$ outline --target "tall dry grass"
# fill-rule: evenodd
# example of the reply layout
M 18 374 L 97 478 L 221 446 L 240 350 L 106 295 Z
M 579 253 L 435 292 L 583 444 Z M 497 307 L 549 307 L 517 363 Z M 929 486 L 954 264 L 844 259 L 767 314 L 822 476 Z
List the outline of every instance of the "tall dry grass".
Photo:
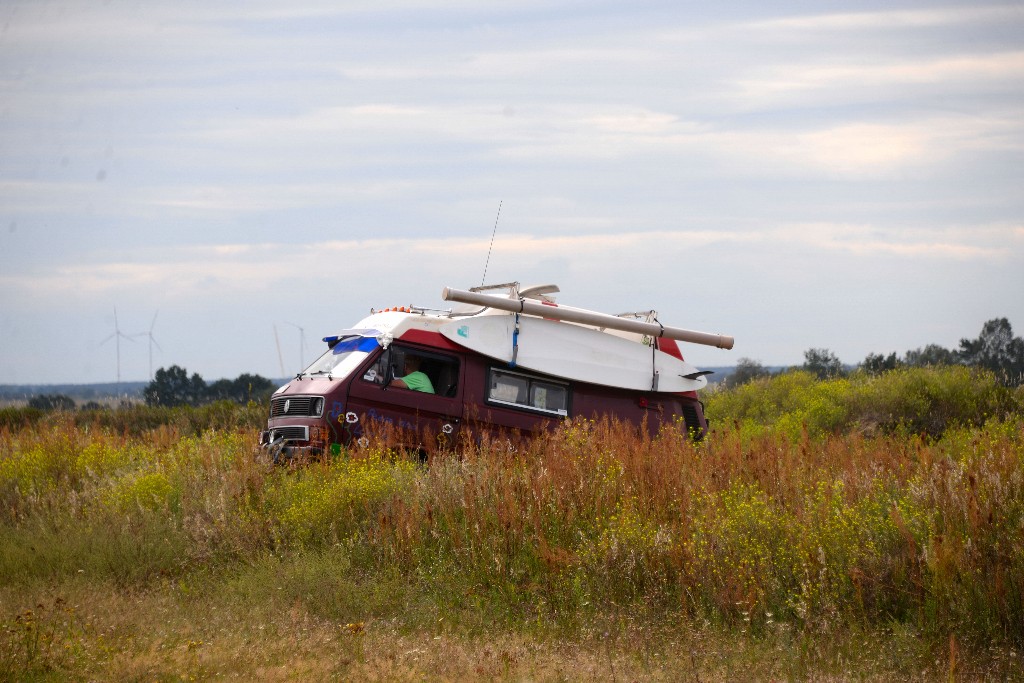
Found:
M 795 374 L 708 398 L 715 431 L 699 444 L 672 428 L 655 437 L 615 422 L 577 420 L 527 443 L 486 439 L 437 453 L 427 464 L 375 442 L 330 460 L 293 467 L 272 466 L 255 457 L 255 431 L 247 414 L 183 416 L 125 427 L 124 416 L 85 420 L 70 414 L 0 424 L 0 678 L 147 676 L 154 671 L 188 670 L 201 677 L 225 670 L 253 676 L 286 671 L 293 654 L 302 653 L 296 669 L 350 675 L 382 663 L 406 636 L 572 640 L 599 653 L 586 665 L 668 679 L 742 669 L 726 661 L 668 654 L 671 665 L 651 665 L 682 639 L 697 653 L 709 629 L 726 637 L 713 650 L 782 652 L 764 677 L 846 673 L 844 661 L 869 669 L 861 640 L 890 642 L 891 663 L 871 671 L 941 671 L 947 677 L 1019 673 L 1015 656 L 1024 644 L 1024 422 L 1020 398 L 973 376 L 929 370 L 880 378 L 817 383 Z M 465 666 L 494 673 L 493 661 L 465 656 L 472 644 L 450 650 Z M 261 655 L 245 666 L 233 664 L 251 641 L 261 643 Z M 314 656 L 323 647 L 349 664 L 329 663 Z M 537 670 L 508 665 L 507 676 L 534 676 Z M 657 653 L 642 664 L 628 658 L 631 651 Z M 363 628 L 380 650 L 363 651 Z M 210 652 L 211 638 L 226 649 Z
M 700 619 L 755 634 L 782 627 L 809 634 L 901 623 L 933 637 L 1024 645 L 1024 430 L 1018 417 L 948 431 L 940 439 L 894 434 L 789 438 L 784 432 L 751 436 L 740 429 L 724 428 L 698 445 L 671 429 L 653 439 L 617 422 L 577 421 L 526 444 L 486 440 L 436 457 L 425 467 L 375 446 L 333 460 L 292 469 L 258 463 L 249 431 L 210 431 L 188 438 L 161 427 L 139 437 L 62 422 L 5 433 L 0 441 L 0 575 L 8 585 L 83 575 L 124 587 L 139 587 L 260 563 L 266 556 L 345 557 L 337 572 L 372 582 L 374 576 L 426 600 L 482 615 L 479 622 L 514 627 L 530 624 L 571 633 L 599 615 L 626 609 L 660 618 Z

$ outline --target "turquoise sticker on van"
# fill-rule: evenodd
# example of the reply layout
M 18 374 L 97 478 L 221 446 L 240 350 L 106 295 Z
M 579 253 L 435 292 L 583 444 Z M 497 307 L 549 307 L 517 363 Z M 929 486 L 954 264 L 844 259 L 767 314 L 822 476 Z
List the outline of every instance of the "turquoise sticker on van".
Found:
M 468 338 L 469 334 L 468 326 L 462 325 L 457 330 L 457 334 L 462 337 Z

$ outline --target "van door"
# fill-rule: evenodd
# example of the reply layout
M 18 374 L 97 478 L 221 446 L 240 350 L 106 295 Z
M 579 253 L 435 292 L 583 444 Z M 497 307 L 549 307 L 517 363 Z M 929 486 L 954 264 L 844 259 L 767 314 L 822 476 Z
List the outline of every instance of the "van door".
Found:
M 353 378 L 349 394 L 348 409 L 355 419 L 365 423 L 362 432 L 389 429 L 400 434 L 401 445 L 431 454 L 438 450 L 453 447 L 458 441 L 462 416 L 462 362 L 458 355 L 423 348 L 397 342 L 382 352 L 376 362 L 367 367 L 361 376 Z M 404 388 L 406 381 L 411 388 Z

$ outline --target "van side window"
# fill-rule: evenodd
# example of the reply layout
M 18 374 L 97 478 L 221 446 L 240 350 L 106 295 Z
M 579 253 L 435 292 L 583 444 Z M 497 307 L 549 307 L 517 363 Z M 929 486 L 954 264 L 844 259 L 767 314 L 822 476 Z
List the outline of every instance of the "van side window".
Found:
M 491 368 L 489 372 L 487 399 L 494 403 L 532 409 L 567 416 L 570 392 L 568 384 L 499 369 Z
M 415 367 L 429 378 L 433 391 L 425 393 L 433 393 L 439 396 L 451 398 L 455 396 L 458 390 L 460 364 L 458 358 L 444 354 L 423 351 L 394 343 L 388 350 L 384 351 L 378 359 L 364 374 L 363 379 L 378 384 L 383 384 L 386 378 L 402 378 L 408 368 Z M 388 364 L 390 368 L 390 377 L 388 373 Z

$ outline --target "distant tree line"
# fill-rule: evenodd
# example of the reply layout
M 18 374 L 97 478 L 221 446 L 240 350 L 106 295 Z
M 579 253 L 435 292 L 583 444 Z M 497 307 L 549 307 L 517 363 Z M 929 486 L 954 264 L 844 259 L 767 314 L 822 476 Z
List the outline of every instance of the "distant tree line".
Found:
M 950 349 L 934 344 L 908 351 L 901 357 L 894 352 L 887 354 L 871 353 L 854 369 L 870 374 L 878 374 L 903 367 L 917 367 L 958 364 L 991 370 L 1007 386 L 1024 385 L 1024 339 L 1015 336 L 1008 318 L 996 318 L 985 323 L 977 339 L 960 339 L 959 349 Z M 153 381 L 142 391 L 146 405 L 171 407 L 186 405 L 196 406 L 225 400 L 243 404 L 268 400 L 275 387 L 274 382 L 259 375 L 243 374 L 232 380 L 222 379 L 208 385 L 196 372 L 190 376 L 184 368 L 176 365 L 156 371 Z M 823 379 L 844 376 L 847 371 L 840 359 L 827 348 L 810 348 L 804 352 L 805 363 L 797 367 Z M 773 373 L 758 361 L 745 357 L 738 360 L 735 370 L 722 383 L 728 387 L 735 387 Z M 28 403 L 29 407 L 45 411 L 75 409 L 74 399 L 62 394 L 32 396 Z M 82 408 L 99 407 L 94 401 Z
M 44 411 L 54 411 L 59 410 L 66 411 L 73 410 L 77 407 L 73 398 L 63 394 L 45 394 L 32 396 L 28 401 L 28 407 Z
M 276 386 L 273 381 L 259 375 L 243 374 L 232 380 L 223 379 L 207 384 L 197 372 L 190 375 L 184 368 L 175 365 L 168 368 L 161 368 L 155 374 L 154 379 L 143 389 L 143 397 L 147 406 L 175 407 L 188 405 L 199 406 L 220 401 L 229 401 L 244 405 L 251 401 L 260 402 L 268 400 Z M 37 394 L 28 399 L 28 407 L 46 412 L 57 411 L 72 411 L 76 409 L 76 401 L 65 394 Z M 80 406 L 81 410 L 99 409 L 104 406 L 94 400 Z M 127 407 L 128 403 L 122 402 L 120 407 Z
M 270 380 L 259 375 L 243 374 L 233 380 L 223 379 L 207 384 L 197 372 L 190 376 L 184 368 L 174 365 L 168 368 L 161 368 L 156 372 L 153 381 L 142 391 L 146 405 L 171 407 L 186 405 L 196 406 L 223 400 L 244 404 L 250 401 L 262 401 L 268 399 L 276 385 Z
M 1015 336 L 1008 318 L 997 318 L 984 323 L 978 339 L 961 339 L 958 349 L 948 349 L 936 344 L 908 351 L 901 357 L 894 352 L 888 354 L 870 353 L 855 369 L 869 374 L 878 374 L 903 367 L 919 367 L 957 364 L 991 370 L 1006 386 L 1018 386 L 1024 383 L 1024 339 Z M 833 352 L 824 348 L 811 348 L 804 352 L 805 362 L 798 367 L 822 379 L 842 376 L 847 373 L 843 364 Z M 726 386 L 734 387 L 773 374 L 759 362 L 748 358 L 740 358 L 732 374 L 723 381 Z

